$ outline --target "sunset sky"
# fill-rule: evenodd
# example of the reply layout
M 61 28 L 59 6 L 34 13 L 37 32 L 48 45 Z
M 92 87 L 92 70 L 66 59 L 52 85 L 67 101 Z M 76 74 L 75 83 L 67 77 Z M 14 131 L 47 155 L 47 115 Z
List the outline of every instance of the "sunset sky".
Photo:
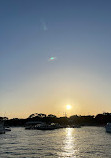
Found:
M 78 115 L 95 115 L 98 113 L 111 112 L 111 0 L 0 0 L 0 116 L 6 116 L 10 118 L 16 117 L 21 118 L 25 118 L 34 113 L 54 114 L 58 116 L 63 116 L 66 112 L 68 116 L 77 114 Z M 72 105 L 71 109 L 67 109 L 65 105 Z

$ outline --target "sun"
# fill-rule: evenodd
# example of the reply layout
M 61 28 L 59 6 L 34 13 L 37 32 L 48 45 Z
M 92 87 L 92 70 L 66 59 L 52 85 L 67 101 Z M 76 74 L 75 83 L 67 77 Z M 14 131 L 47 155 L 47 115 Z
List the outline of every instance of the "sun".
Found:
M 66 104 L 66 109 L 69 110 L 73 107 L 72 106 L 68 104 L 67 106 Z

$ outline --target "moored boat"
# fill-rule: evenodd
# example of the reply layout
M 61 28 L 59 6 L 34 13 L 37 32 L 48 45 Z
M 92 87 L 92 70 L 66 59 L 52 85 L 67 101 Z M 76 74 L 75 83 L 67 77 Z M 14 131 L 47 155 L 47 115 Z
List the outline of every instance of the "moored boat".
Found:
M 106 132 L 111 133 L 111 123 L 107 123 L 106 127 L 105 125 L 106 131 Z
M 48 124 L 44 124 L 46 123 L 39 125 L 35 127 L 37 130 L 51 130 L 58 129 L 60 127 L 58 125 L 54 123 Z
M 73 125 L 72 128 L 81 128 L 81 126 L 79 125 Z
M 0 134 L 5 134 L 5 131 L 4 124 L 1 120 L 0 122 Z
M 27 122 L 26 125 L 25 129 L 28 130 L 52 130 L 60 128 L 61 128 L 63 127 L 58 124 L 59 123 L 54 123 L 48 124 L 45 122 L 35 121 L 37 122 Z
M 11 129 L 10 127 L 5 127 L 5 131 L 7 132 L 12 130 Z

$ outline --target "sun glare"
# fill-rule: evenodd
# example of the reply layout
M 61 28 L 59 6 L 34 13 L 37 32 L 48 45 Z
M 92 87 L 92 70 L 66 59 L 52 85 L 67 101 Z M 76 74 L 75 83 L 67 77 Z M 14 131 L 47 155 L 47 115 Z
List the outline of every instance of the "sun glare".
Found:
M 70 110 L 71 109 L 71 105 L 66 105 L 67 110 Z

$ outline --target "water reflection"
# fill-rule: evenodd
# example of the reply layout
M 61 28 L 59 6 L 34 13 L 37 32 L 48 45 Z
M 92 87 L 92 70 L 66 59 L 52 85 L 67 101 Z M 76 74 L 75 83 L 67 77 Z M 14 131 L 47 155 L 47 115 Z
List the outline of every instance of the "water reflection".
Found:
M 63 150 L 62 155 L 64 157 L 71 157 L 76 158 L 76 147 L 74 135 L 74 129 L 72 128 L 66 128 L 66 132 L 65 130 L 66 133 L 65 140 L 63 140 L 63 143 L 62 152 Z

